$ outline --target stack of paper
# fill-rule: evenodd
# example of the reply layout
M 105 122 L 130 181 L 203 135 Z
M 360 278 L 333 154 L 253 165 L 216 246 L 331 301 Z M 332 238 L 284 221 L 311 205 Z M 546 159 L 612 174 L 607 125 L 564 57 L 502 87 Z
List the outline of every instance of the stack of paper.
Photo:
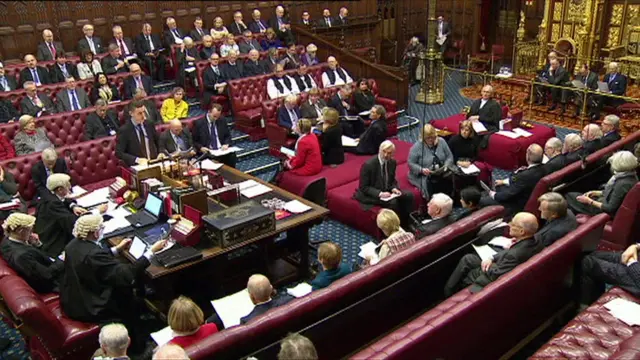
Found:
M 240 319 L 252 312 L 255 307 L 249 296 L 248 290 L 244 289 L 236 293 L 223 298 L 211 301 L 212 305 L 226 328 L 232 327 L 240 324 Z
M 482 260 L 492 259 L 493 257 L 497 252 L 487 245 L 477 246 L 472 244 L 472 245 L 474 249 Z
M 519 128 L 514 128 L 512 131 L 517 134 L 524 137 L 529 137 L 533 135 L 533 134 L 523 129 Z
M 108 201 L 109 191 L 109 187 L 103 187 L 105 188 L 98 189 L 77 199 L 77 204 L 85 208 L 91 207 L 102 203 L 106 203 Z
M 478 133 L 486 132 L 487 130 L 483 123 L 482 123 L 479 121 L 472 121 L 472 126 L 475 132 Z
M 85 194 L 88 191 L 81 187 L 76 185 L 77 186 L 73 186 L 71 190 L 72 190 L 72 195 L 77 197 L 78 196 Z
M 391 200 L 400 196 L 401 196 L 401 194 L 391 193 L 391 196 L 390 196 L 386 198 L 380 198 L 380 200 L 387 202 Z
M 173 166 L 177 163 L 173 161 L 166 161 L 162 162 L 163 161 L 151 164 L 143 164 L 131 166 L 131 168 L 137 172 L 143 170 L 154 167 L 161 166 L 165 166 L 170 167 L 168 166 Z
M 286 203 L 285 204 L 284 209 L 290 212 L 298 214 L 299 213 L 303 213 L 307 211 L 311 210 L 311 207 L 297 200 L 293 200 Z
M 105 234 L 109 234 L 119 229 L 121 229 L 127 227 L 131 225 L 129 221 L 122 217 L 115 217 L 104 223 L 104 232 Z
M 358 254 L 358 256 L 364 259 L 365 259 L 369 256 L 377 256 L 376 251 L 378 247 L 374 242 L 370 241 L 370 242 L 364 244 L 360 246 L 360 251 Z
M 283 146 L 281 146 L 280 151 L 282 153 L 288 156 L 294 157 L 296 154 L 297 153 L 293 150 Z
M 489 244 L 506 249 L 510 247 L 511 247 L 512 243 L 513 243 L 513 239 L 502 236 L 498 236 L 493 238 L 493 239 L 489 241 Z
M 214 156 L 222 156 L 231 153 L 239 151 L 243 150 L 242 149 L 238 147 L 233 146 L 231 147 L 230 147 L 225 150 L 220 149 L 214 150 L 210 150 L 209 153 Z
M 617 298 L 605 304 L 604 307 L 615 317 L 630 326 L 640 325 L 640 304 L 621 298 Z
M 307 295 L 312 292 L 312 287 L 308 283 L 304 283 L 304 282 L 299 284 L 293 288 L 288 288 L 287 291 L 288 294 L 297 298 L 299 298 Z
M 521 136 L 520 134 L 510 131 L 502 130 L 495 133 L 512 139 L 515 139 Z
M 465 167 L 459 166 L 460 170 L 465 174 L 469 175 L 471 174 L 475 174 L 480 172 L 480 169 L 473 163 L 469 165 L 471 166 Z
M 225 164 L 221 163 L 217 163 L 209 159 L 206 159 L 202 161 L 201 164 L 202 169 L 207 170 L 217 170 L 223 166 Z
M 355 147 L 358 145 L 358 141 L 357 141 L 354 139 L 343 135 L 342 138 L 342 146 L 345 147 Z
M 152 338 L 156 343 L 159 347 L 164 345 L 171 341 L 174 337 L 175 335 L 171 328 L 168 326 L 156 332 L 150 334 Z
M 237 184 L 239 185 L 240 193 L 244 196 L 248 198 L 252 198 L 272 191 L 270 187 L 257 182 L 254 180 L 247 180 Z

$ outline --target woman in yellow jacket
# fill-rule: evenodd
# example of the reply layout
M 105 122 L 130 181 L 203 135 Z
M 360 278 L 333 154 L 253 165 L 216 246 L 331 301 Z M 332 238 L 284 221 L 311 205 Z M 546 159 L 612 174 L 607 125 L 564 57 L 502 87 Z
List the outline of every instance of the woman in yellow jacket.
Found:
M 166 99 L 163 103 L 161 109 L 161 115 L 164 123 L 168 123 L 172 120 L 177 119 L 182 119 L 188 117 L 188 110 L 189 106 L 187 102 L 183 100 L 184 94 L 184 89 L 180 87 L 177 87 L 172 90 L 172 97 Z

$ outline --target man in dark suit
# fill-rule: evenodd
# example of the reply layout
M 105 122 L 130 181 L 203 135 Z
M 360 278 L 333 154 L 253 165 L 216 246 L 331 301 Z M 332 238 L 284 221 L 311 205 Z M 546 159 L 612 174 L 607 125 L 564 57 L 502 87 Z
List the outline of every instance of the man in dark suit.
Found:
M 320 28 L 330 28 L 337 25 L 334 20 L 331 16 L 330 10 L 328 8 L 324 8 L 322 14 L 322 18 L 317 22 L 317 26 Z
M 86 121 L 84 131 L 84 141 L 110 136 L 116 135 L 119 125 L 119 121 L 117 115 L 117 113 L 112 110 L 108 109 L 107 103 L 102 99 L 97 99 L 95 106 L 96 111 L 88 115 Z
M 310 18 L 310 13 L 307 11 L 303 11 L 301 17 L 300 25 L 304 26 L 302 27 L 310 28 L 314 26 L 313 22 Z
M 127 165 L 130 166 L 137 164 L 146 164 L 148 161 L 164 155 L 158 153 L 158 136 L 154 125 L 145 122 L 146 119 L 144 102 L 139 101 L 133 101 L 130 105 L 129 112 L 131 119 L 124 124 L 118 131 L 116 141 L 116 156 Z
M 550 67 L 546 78 L 549 84 L 559 86 L 568 86 L 570 79 L 569 73 L 560 64 L 559 59 L 552 59 L 550 62 Z M 561 103 L 561 115 L 566 111 L 566 100 L 562 97 L 563 93 L 562 89 L 547 87 L 543 87 L 543 97 L 546 97 L 547 92 L 551 93 L 552 103 L 548 110 L 553 112 L 557 107 L 558 103 Z
M 102 59 L 101 64 L 104 73 L 108 75 L 113 75 L 117 73 L 124 73 L 128 72 L 128 67 L 126 63 L 122 59 L 121 51 L 119 47 L 115 44 L 109 44 L 108 49 L 109 54 Z
M 608 72 L 604 77 L 603 82 L 607 83 L 610 95 L 625 96 L 627 85 L 627 77 L 619 73 L 619 65 L 615 62 L 611 62 L 608 67 Z M 599 95 L 594 97 L 597 104 L 591 118 L 593 120 L 598 120 L 600 117 L 600 113 L 603 107 L 606 105 L 617 107 L 623 104 L 626 100 Z
M 203 22 L 202 18 L 198 16 L 195 20 L 194 23 L 194 28 L 190 31 L 189 36 L 195 41 L 202 41 L 204 36 L 210 34 L 208 33 L 210 32 L 203 28 Z
M 203 75 L 203 85 L 204 87 L 203 98 L 201 102 L 201 108 L 208 110 L 212 96 L 226 94 L 226 79 L 221 67 L 219 64 L 219 56 L 217 53 L 213 53 L 209 59 L 210 66 L 205 69 Z
M 254 274 L 248 279 L 247 288 L 251 301 L 256 305 L 252 312 L 240 319 L 241 324 L 245 324 L 254 318 L 265 313 L 271 309 L 285 304 L 294 298 L 289 295 L 284 295 L 277 298 L 271 298 L 274 292 L 269 280 L 266 276 L 259 274 Z
M 284 100 L 283 105 L 279 107 L 277 117 L 278 121 L 278 125 L 289 130 L 290 134 L 293 135 L 298 121 L 301 117 L 299 108 L 297 105 L 298 98 L 296 94 L 291 94 L 286 96 Z
M 497 191 L 491 191 L 489 195 L 495 202 L 488 201 L 492 204 L 497 203 L 505 207 L 505 221 L 508 221 L 515 214 L 523 210 L 530 194 L 533 190 L 539 180 L 546 175 L 546 169 L 542 165 L 543 151 L 542 147 L 536 144 L 533 144 L 528 147 L 526 154 L 526 159 L 528 166 L 517 170 L 507 179 L 495 181 Z M 490 205 L 483 200 L 484 205 Z
M 262 47 L 261 46 L 256 39 L 253 38 L 253 33 L 249 30 L 245 30 L 244 34 L 243 35 L 244 40 L 239 44 L 239 50 L 241 54 L 245 54 L 250 52 L 251 50 L 262 51 Z
M 280 60 L 285 66 L 285 70 L 289 70 L 296 69 L 302 63 L 300 58 L 297 52 L 297 47 L 295 43 L 291 43 L 287 48 L 286 52 Z
M 268 23 L 271 28 L 275 31 L 279 39 L 287 46 L 294 42 L 294 37 L 291 31 L 291 26 L 288 17 L 285 17 L 285 11 L 283 5 L 278 5 L 275 10 L 274 16 L 270 19 Z
M 597 90 L 598 86 L 598 76 L 595 72 L 590 69 L 588 64 L 584 63 L 579 73 L 576 77 L 576 80 L 583 84 L 586 88 L 593 91 Z M 575 116 L 579 117 L 583 107 L 584 95 L 582 91 L 573 91 L 573 94 L 563 95 L 566 97 L 572 96 L 575 100 L 576 107 L 576 111 Z M 592 103 L 591 99 L 593 95 L 588 93 L 587 98 L 587 109 L 588 111 Z
M 79 78 L 77 68 L 73 63 L 67 62 L 64 52 L 56 53 L 56 64 L 52 65 L 49 71 L 50 79 L 52 83 L 60 83 L 65 82 L 67 78 L 72 77 L 77 79 Z
M 367 210 L 376 205 L 393 210 L 398 214 L 403 228 L 408 229 L 409 221 L 409 216 L 414 207 L 414 200 L 412 191 L 401 191 L 396 180 L 396 161 L 394 160 L 395 146 L 391 141 L 384 141 L 380 146 L 378 155 L 373 157 L 363 164 L 360 171 L 359 186 L 353 197 L 360 202 L 364 209 Z
M 602 139 L 603 133 L 602 129 L 596 124 L 587 124 L 583 129 L 581 133 L 582 138 L 583 142 L 584 155 L 586 156 L 591 154 L 599 150 L 603 147 Z
M 386 112 L 385 108 L 380 105 L 374 105 L 371 109 L 370 118 L 372 122 L 368 128 L 363 132 L 357 140 L 358 143 L 356 147 L 345 148 L 347 151 L 362 155 L 371 155 L 376 154 L 377 150 L 382 142 L 385 141 L 387 133 Z
M 453 200 L 448 195 L 441 193 L 436 193 L 430 199 L 427 206 L 427 212 L 430 217 L 430 221 L 425 224 L 420 224 L 416 226 L 416 234 L 417 238 L 422 238 L 426 236 L 434 234 L 440 230 L 453 223 L 456 219 L 452 216 Z
M 244 77 L 244 72 L 243 68 L 242 63 L 237 61 L 238 55 L 235 50 L 231 50 L 228 55 L 227 59 L 227 63 L 223 64 L 221 67 L 222 73 L 224 74 L 224 78 L 228 81 L 238 79 Z
M 249 29 L 243 21 L 243 14 L 239 11 L 237 11 L 233 13 L 234 22 L 230 24 L 227 28 L 230 33 L 236 36 L 243 35 L 245 31 Z
M 481 95 L 481 99 L 476 100 L 473 102 L 467 115 L 467 119 L 474 121 L 478 121 L 484 125 L 488 132 L 494 132 L 499 130 L 499 123 L 502 117 L 502 111 L 501 107 L 493 98 L 494 90 L 491 85 L 487 85 L 482 88 Z
M 278 64 L 279 60 L 277 56 L 277 49 L 273 48 L 271 48 L 266 52 L 268 53 L 267 57 L 263 60 L 262 61 L 263 69 L 264 67 L 266 74 L 275 72 L 277 64 Z
M 254 33 L 264 33 L 268 27 L 270 27 L 265 21 L 261 20 L 261 14 L 259 10 L 258 9 L 254 9 L 252 13 L 252 19 L 253 19 L 248 25 L 249 30 L 251 30 L 253 34 Z
M 78 41 L 77 49 L 77 53 L 80 54 L 88 50 L 92 51 L 95 54 L 100 54 L 106 52 L 99 37 L 94 36 L 94 27 L 90 24 L 85 24 L 82 29 L 85 36 Z
M 549 246 L 570 232 L 576 229 L 578 225 L 575 215 L 569 210 L 565 199 L 561 194 L 554 192 L 548 192 L 538 198 L 540 215 L 541 219 L 545 220 L 546 224 L 535 233 L 534 237 L 539 244 L 545 247 Z
M 20 86 L 23 86 L 25 82 L 30 81 L 35 82 L 37 86 L 44 85 L 52 83 L 51 82 L 48 70 L 44 67 L 40 66 L 37 66 L 37 60 L 33 55 L 29 54 L 24 57 L 26 67 L 20 71 Z
M 313 78 L 308 72 L 308 68 L 305 63 L 301 62 L 298 67 L 296 73 L 292 76 L 295 81 L 299 91 L 302 92 L 307 92 L 314 88 L 319 87 Z
M 344 120 L 344 117 L 348 116 L 352 113 L 351 100 L 350 98 L 352 91 L 351 85 L 343 85 L 338 92 L 329 99 L 328 106 L 337 110 L 341 118 L 341 126 L 343 130 L 343 135 L 355 138 L 359 137 L 364 131 L 364 123 L 360 120 Z
M 170 122 L 169 130 L 168 130 L 160 134 L 159 141 L 159 151 L 167 155 L 170 155 L 176 152 L 185 152 L 189 149 L 192 149 L 190 152 L 184 155 L 192 156 L 196 154 L 195 150 L 193 150 L 193 139 L 188 129 L 183 129 L 182 123 L 179 119 L 175 119 Z
M 58 292 L 58 288 L 64 269 L 64 262 L 56 258 L 51 257 L 39 248 L 42 244 L 38 238 L 34 236 L 32 232 L 36 218 L 30 215 L 16 212 L 9 215 L 5 222 L 6 227 L 4 240 L 0 244 L 0 250 L 5 261 L 35 290 L 40 293 L 45 293 Z
M 122 28 L 118 25 L 112 27 L 112 32 L 114 37 L 111 39 L 110 44 L 114 44 L 119 47 L 121 56 L 124 59 L 131 57 L 137 56 L 135 47 L 132 40 L 128 37 L 124 37 Z M 131 62 L 137 62 L 137 59 L 132 59 Z
M 562 153 L 556 157 L 559 158 L 558 162 L 562 164 L 562 167 L 566 166 L 576 161 L 579 161 L 587 156 L 583 147 L 583 141 L 579 134 L 569 134 L 565 137 L 562 149 Z
M 169 16 L 166 20 L 167 30 L 164 31 L 163 38 L 163 42 L 164 46 L 168 49 L 174 44 L 178 44 L 182 43 L 182 40 L 185 35 L 177 26 L 175 19 Z
M 162 82 L 165 78 L 164 74 L 166 62 L 166 57 L 164 54 L 168 49 L 164 49 L 158 36 L 152 33 L 152 28 L 149 23 L 145 23 L 142 29 L 142 33 L 138 35 L 135 42 L 136 46 L 136 51 L 139 59 L 144 62 L 152 77 L 156 80 Z
M 594 301 L 604 292 L 606 284 L 620 287 L 629 292 L 635 296 L 640 296 L 640 264 L 638 261 L 638 253 L 640 250 L 640 244 L 633 244 L 627 248 L 624 252 L 600 251 L 593 252 L 585 257 L 581 262 L 582 276 L 580 286 L 580 303 L 583 305 L 589 305 Z
M 334 19 L 337 26 L 343 26 L 348 24 L 348 9 L 345 7 L 341 7 L 339 10 L 339 16 Z
M 450 42 L 451 32 L 451 27 L 449 22 L 444 21 L 444 16 L 438 16 L 437 20 L 436 41 L 441 40 L 437 43 L 440 47 L 440 52 L 444 52 L 448 46 Z M 439 43 L 442 42 L 442 44 Z
M 74 320 L 83 322 L 105 324 L 115 322 L 123 323 L 131 335 L 131 351 L 137 353 L 143 352 L 146 336 L 142 335 L 140 324 L 140 315 L 144 306 L 136 298 L 133 292 L 133 285 L 140 281 L 153 256 L 166 245 L 166 240 L 158 241 L 139 258 L 132 263 L 120 261 L 115 255 L 119 254 L 131 244 L 131 239 L 125 239 L 111 249 L 103 247 L 100 241 L 104 227 L 102 217 L 97 215 L 83 215 L 76 221 L 73 231 L 75 238 L 71 240 L 65 249 L 65 264 L 64 275 L 60 289 L 60 304 L 65 315 Z
M 185 87 L 186 79 L 188 78 L 193 86 L 197 88 L 199 87 L 198 82 L 196 64 L 200 59 L 199 51 L 195 46 L 194 40 L 189 37 L 185 37 L 183 40 L 183 44 L 181 49 L 177 49 L 176 56 L 176 61 L 179 65 L 178 72 L 176 79 L 177 84 L 184 88 Z
M 561 169 L 565 166 L 564 158 L 562 155 L 563 144 L 561 140 L 555 137 L 552 137 L 546 141 L 544 148 L 544 155 L 547 160 L 544 164 L 547 174 L 550 174 Z
M 58 41 L 54 41 L 54 35 L 50 29 L 44 29 L 42 35 L 44 41 L 38 45 L 37 52 L 36 56 L 39 61 L 51 61 L 55 59 L 57 54 L 61 53 L 65 53 L 62 44 Z
M 153 90 L 151 77 L 144 75 L 139 64 L 131 64 L 130 69 L 130 75 L 124 81 L 124 99 L 127 100 L 132 99 L 135 92 L 137 88 L 143 88 L 147 94 L 151 94 Z
M 261 75 L 266 74 L 265 70 L 262 65 L 262 64 L 259 60 L 259 54 L 258 50 L 250 50 L 248 57 L 245 61 L 243 65 L 243 72 L 246 77 Z
M 26 81 L 23 86 L 26 92 L 26 96 L 23 97 L 20 104 L 21 113 L 35 117 L 39 117 L 44 115 L 57 113 L 57 110 L 51 99 L 46 94 L 37 92 L 36 84 L 32 81 Z
M 193 141 L 195 149 L 201 154 L 208 153 L 210 158 L 225 164 L 231 167 L 235 167 L 237 160 L 235 151 L 221 156 L 215 156 L 211 154 L 211 150 L 226 150 L 230 147 L 232 140 L 230 132 L 227 125 L 226 118 L 222 117 L 222 106 L 218 104 L 212 104 L 210 110 L 205 116 L 194 123 L 193 136 Z
M 494 254 L 491 258 L 483 260 L 476 254 L 467 254 L 460 260 L 456 268 L 446 283 L 444 291 L 446 297 L 449 297 L 462 288 L 473 284 L 471 292 L 477 292 L 490 283 L 494 281 L 531 257 L 541 250 L 541 246 L 534 236 L 538 228 L 538 221 L 534 215 L 526 212 L 520 212 L 515 215 L 509 224 L 509 236 L 512 237 L 512 243 L 509 248 Z
M 4 66 L 0 61 L 0 92 L 5 91 L 12 91 L 17 89 L 18 87 L 15 77 L 6 74 Z
M 320 97 L 320 91 L 316 88 L 312 88 L 309 92 L 308 100 L 303 102 L 300 106 L 300 113 L 301 117 L 313 120 L 317 120 L 318 118 L 322 116 L 322 109 L 327 107 L 327 103 Z
M 91 106 L 89 99 L 84 89 L 77 87 L 76 80 L 72 77 L 66 78 L 66 90 L 58 91 L 57 95 L 56 95 L 58 111 L 59 113 L 66 112 L 75 111 L 87 108 Z
M 162 118 L 157 106 L 155 102 L 151 99 L 147 99 L 147 95 L 145 90 L 141 88 L 136 88 L 134 93 L 133 100 L 142 102 L 144 106 L 144 111 L 146 119 L 145 122 L 146 123 L 154 126 L 162 123 Z M 131 116 L 128 111 L 125 111 L 123 115 L 123 119 L 125 123 L 131 120 Z
M 601 129 L 604 134 L 601 139 L 601 147 L 603 148 L 608 146 L 621 139 L 621 136 L 619 132 L 619 126 L 620 118 L 617 116 L 612 114 L 605 116 L 601 124 Z
M 46 186 L 47 177 L 54 173 L 59 173 L 70 174 L 65 160 L 58 158 L 57 152 L 52 148 L 47 148 L 41 154 L 41 161 L 37 162 L 31 169 L 31 177 L 35 187 L 36 193 L 40 197 L 49 192 Z

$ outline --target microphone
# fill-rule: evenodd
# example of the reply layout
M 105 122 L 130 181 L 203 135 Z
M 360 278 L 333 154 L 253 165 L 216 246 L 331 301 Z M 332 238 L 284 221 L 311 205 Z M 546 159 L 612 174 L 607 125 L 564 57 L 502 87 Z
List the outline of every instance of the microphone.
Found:
M 192 160 L 192 164 L 198 163 L 199 162 L 205 159 L 208 155 L 207 151 L 206 153 L 205 151 L 203 154 L 196 159 L 194 160 Z

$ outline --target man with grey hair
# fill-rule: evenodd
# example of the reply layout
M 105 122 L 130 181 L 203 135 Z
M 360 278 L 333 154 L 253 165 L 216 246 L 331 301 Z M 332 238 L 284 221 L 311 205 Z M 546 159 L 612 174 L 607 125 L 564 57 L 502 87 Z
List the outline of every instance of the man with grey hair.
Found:
M 182 44 L 185 33 L 178 28 L 176 21 L 173 17 L 168 17 L 166 20 L 166 29 L 163 34 L 163 43 L 166 49 L 170 49 L 172 44 Z
M 403 228 L 408 229 L 410 213 L 414 210 L 414 199 L 412 191 L 400 191 L 396 177 L 396 168 L 397 164 L 394 158 L 395 150 L 395 146 L 390 140 L 386 140 L 380 144 L 378 154 L 365 162 L 361 167 L 359 181 L 359 186 L 353 197 L 360 202 L 364 210 L 368 210 L 375 205 L 394 210 L 400 219 Z
M 489 195 L 494 201 L 484 199 L 481 202 L 483 206 L 490 205 L 497 203 L 505 207 L 505 221 L 508 221 L 516 213 L 523 210 L 525 206 L 529 196 L 540 179 L 546 175 L 546 169 L 542 166 L 543 150 L 539 144 L 531 144 L 527 149 L 526 156 L 527 166 L 519 168 L 509 178 L 495 181 L 496 191 L 491 191 Z
M 267 80 L 267 93 L 270 99 L 274 99 L 287 96 L 285 97 L 289 98 L 290 94 L 300 93 L 295 80 L 285 73 L 284 69 L 284 65 L 281 63 L 276 64 L 274 73 L 272 77 Z
M 127 350 L 131 341 L 126 327 L 119 323 L 112 323 L 102 327 L 99 336 L 99 342 L 102 352 L 102 356 L 98 359 L 104 359 L 121 360 L 130 359 L 127 355 Z
M 38 45 L 36 57 L 37 57 L 38 61 L 51 61 L 55 60 L 57 54 L 63 53 L 64 55 L 65 51 L 63 48 L 62 43 L 58 41 L 54 41 L 54 36 L 53 32 L 49 29 L 45 29 L 42 33 L 43 42 Z
M 606 147 L 621 139 L 621 135 L 619 133 L 619 128 L 620 118 L 617 116 L 612 114 L 605 116 L 601 124 L 601 129 L 603 133 L 601 140 L 601 144 L 602 148 Z
M 95 112 L 88 115 L 86 121 L 84 129 L 84 140 L 90 140 L 110 136 L 115 136 L 119 126 L 119 121 L 116 112 L 108 108 L 106 101 L 103 99 L 98 99 L 95 103 Z
M 297 104 L 298 96 L 294 94 L 290 94 L 286 96 L 282 106 L 278 110 L 277 117 L 279 125 L 289 130 L 290 130 L 290 134 L 294 134 L 298 122 L 301 117 L 299 108 Z
M 243 67 L 244 75 L 248 77 L 251 76 L 255 76 L 262 75 L 266 73 L 265 69 L 259 59 L 260 54 L 258 50 L 254 49 L 248 51 L 248 56 L 244 63 Z
M 472 121 L 478 121 L 483 124 L 487 131 L 492 132 L 499 130 L 499 124 L 502 117 L 502 108 L 493 98 L 494 90 L 491 85 L 485 85 L 481 91 L 481 98 L 476 100 L 471 104 L 469 112 L 467 114 L 467 119 Z
M 554 192 L 548 192 L 538 198 L 540 215 L 540 218 L 547 222 L 535 235 L 535 239 L 544 247 L 549 246 L 570 232 L 577 228 L 577 222 L 574 214 L 568 208 L 567 202 L 561 194 Z
M 603 82 L 607 83 L 609 91 L 609 94 L 619 96 L 624 96 L 627 88 L 627 77 L 619 73 L 619 65 L 615 62 L 611 62 L 608 66 L 608 72 L 604 77 Z M 625 102 L 625 100 L 601 95 L 596 95 L 594 98 L 597 105 L 591 115 L 591 120 L 594 121 L 599 120 L 601 111 L 604 106 L 608 105 L 613 107 L 617 107 Z
M 327 59 L 328 68 L 324 71 L 321 78 L 323 84 L 323 88 L 326 88 L 334 86 L 339 86 L 352 83 L 353 81 L 352 77 L 343 68 L 339 66 L 337 59 L 333 56 L 329 56 Z
M 573 133 L 565 136 L 562 153 L 562 155 L 564 158 L 564 164 L 565 166 L 579 160 L 584 156 L 583 141 L 580 135 Z
M 475 253 L 465 255 L 460 261 L 445 285 L 444 293 L 447 298 L 462 288 L 473 284 L 470 290 L 474 292 L 480 291 L 485 286 L 507 273 L 540 251 L 541 247 L 534 235 L 538 229 L 538 220 L 533 214 L 525 212 L 518 212 L 509 223 L 509 235 L 511 242 L 505 249 L 495 254 L 488 259 L 483 260 Z
M 26 94 L 20 102 L 21 115 L 29 115 L 33 117 L 39 117 L 45 115 L 55 114 L 57 110 L 50 97 L 43 92 L 38 92 L 36 84 L 34 81 L 27 81 L 23 84 Z
M 564 157 L 562 157 L 562 151 L 563 145 L 561 140 L 556 137 L 551 137 L 545 144 L 544 151 L 544 155 L 543 162 L 547 171 L 549 174 L 561 169 L 565 166 L 564 161 Z
M 122 56 L 121 49 L 115 44 L 113 43 L 108 46 L 109 55 L 105 56 L 101 61 L 101 65 L 103 70 L 106 75 L 113 75 L 117 73 L 125 73 L 129 71 L 128 64 L 122 60 Z
M 441 193 L 436 193 L 431 198 L 427 205 L 427 212 L 431 219 L 425 224 L 420 225 L 417 230 L 416 238 L 421 238 L 435 233 L 454 222 L 455 220 L 452 215 L 453 201 L 448 195 Z
M 28 81 L 32 81 L 38 86 L 52 83 L 49 72 L 47 68 L 42 66 L 38 66 L 36 57 L 31 54 L 24 55 L 24 64 L 27 66 L 20 71 L 20 86 L 22 86 Z
M 355 153 L 361 155 L 374 155 L 378 150 L 380 145 L 386 138 L 387 131 L 386 112 L 385 108 L 381 105 L 375 105 L 371 108 L 369 117 L 372 122 L 368 128 L 362 133 L 358 139 L 356 139 L 357 143 L 357 147 L 350 147 L 346 148 L 346 151 Z M 353 131 L 357 131 L 358 127 L 356 124 Z
M 145 63 L 147 69 L 149 69 L 149 75 L 153 77 L 156 80 L 161 82 L 164 81 L 165 76 L 164 74 L 165 70 L 166 58 L 163 53 L 165 50 L 158 35 L 152 34 L 152 27 L 150 23 L 144 23 L 142 27 L 142 32 L 136 38 L 135 42 L 138 58 Z
M 112 27 L 113 38 L 110 43 L 117 45 L 120 49 L 121 55 L 125 58 L 137 58 L 135 51 L 134 45 L 131 39 L 127 37 L 124 37 L 123 31 L 121 25 L 116 25 Z
M 269 19 L 268 24 L 276 33 L 279 39 L 287 46 L 294 42 L 294 37 L 291 30 L 291 25 L 288 16 L 285 16 L 285 10 L 282 5 L 278 5 L 275 9 L 275 16 L 273 16 Z
M 591 154 L 601 149 L 602 145 L 601 139 L 603 135 L 601 128 L 596 124 L 588 124 L 582 130 L 581 134 L 583 141 L 583 147 L 585 151 L 585 155 Z
M 280 350 L 277 356 L 278 360 L 298 360 L 302 359 L 309 360 L 317 360 L 318 356 L 317 352 L 311 340 L 306 337 L 296 333 L 293 333 L 288 335 L 282 340 Z
M 179 71 L 177 80 L 178 84 L 184 87 L 186 79 L 189 78 L 192 84 L 197 88 L 199 87 L 197 77 L 196 62 L 200 60 L 199 52 L 192 38 L 187 36 L 183 38 L 183 43 L 180 49 L 177 50 L 176 59 L 179 65 Z
M 179 346 L 174 344 L 165 344 L 158 349 L 153 355 L 152 360 L 190 360 L 185 350 Z
M 59 173 L 70 174 L 65 159 L 58 158 L 58 154 L 54 148 L 47 148 L 42 151 L 41 156 L 41 160 L 32 166 L 31 171 L 31 177 L 35 187 L 37 196 L 43 196 L 43 193 L 47 193 L 49 192 L 46 187 L 47 178 L 54 173 Z
M 104 52 L 104 49 L 100 38 L 95 36 L 94 35 L 94 26 L 91 24 L 85 24 L 82 28 L 84 35 L 78 42 L 77 47 L 77 53 L 81 54 L 85 51 L 89 50 L 94 53 L 94 55 L 100 54 Z

